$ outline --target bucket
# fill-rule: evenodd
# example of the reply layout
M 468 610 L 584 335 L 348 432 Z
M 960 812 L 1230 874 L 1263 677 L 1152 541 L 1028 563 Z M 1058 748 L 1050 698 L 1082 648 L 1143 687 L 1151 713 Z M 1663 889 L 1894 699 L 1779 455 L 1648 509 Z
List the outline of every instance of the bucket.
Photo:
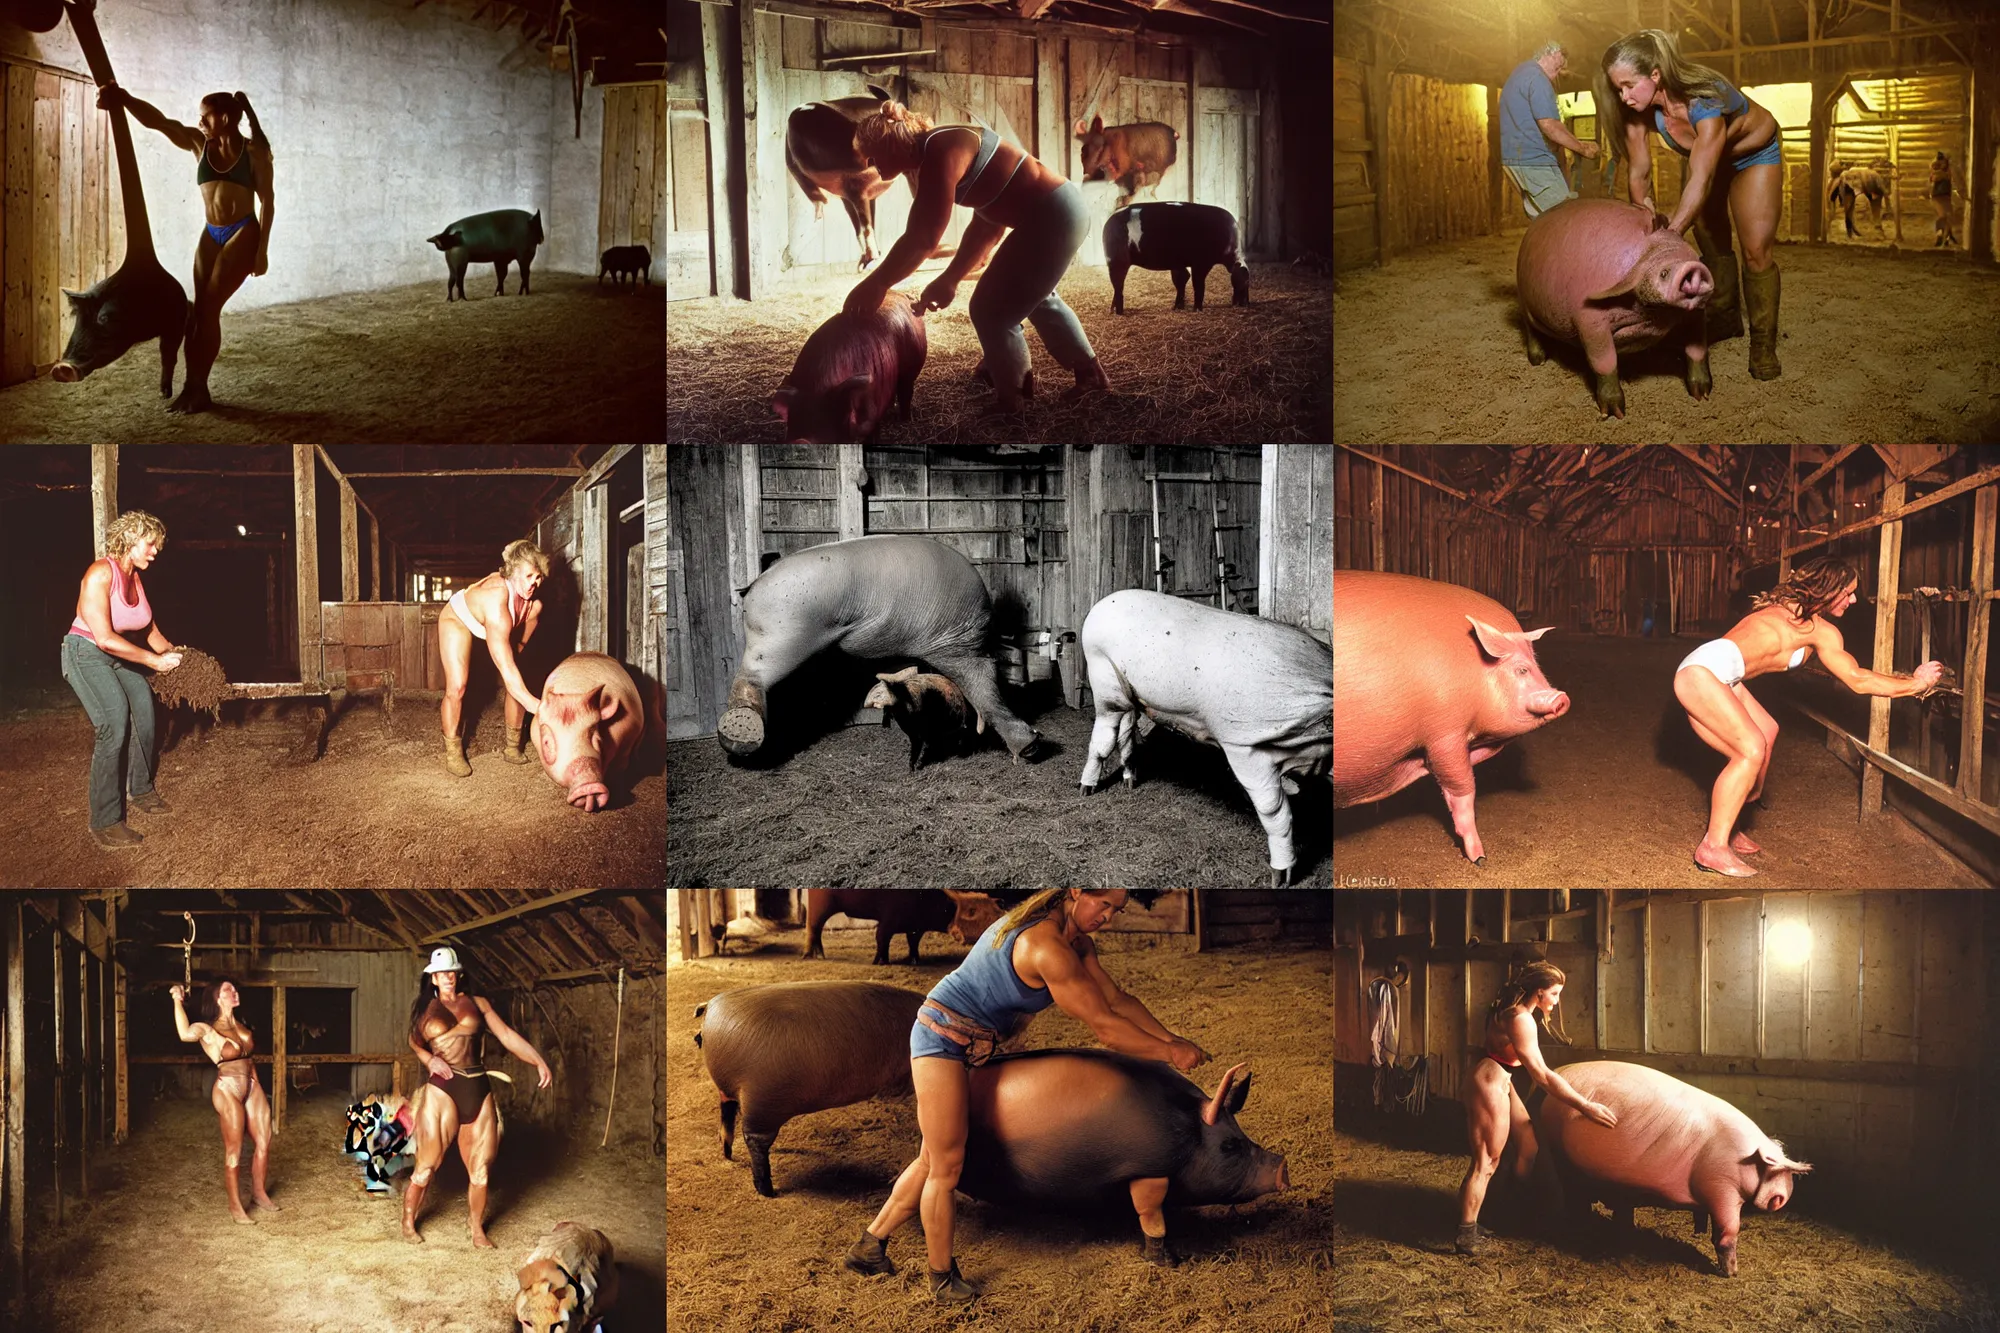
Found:
M 1027 677 L 1031 681 L 1047 681 L 1055 676 L 1056 632 L 1046 628 L 1026 630 L 1022 640 Z
M 1001 681 L 1006 684 L 1025 685 L 1028 679 L 1027 660 L 1023 647 L 1017 639 L 1011 636 L 1002 636 L 999 641 L 999 664 Z

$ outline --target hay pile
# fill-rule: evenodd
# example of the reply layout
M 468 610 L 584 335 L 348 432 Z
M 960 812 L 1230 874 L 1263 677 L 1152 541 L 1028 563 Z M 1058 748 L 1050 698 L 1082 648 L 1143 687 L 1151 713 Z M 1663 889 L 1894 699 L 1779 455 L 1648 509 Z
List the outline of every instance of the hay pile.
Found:
M 167 707 L 184 706 L 208 713 L 212 719 L 219 719 L 220 703 L 232 696 L 232 689 L 218 660 L 201 650 L 177 644 L 171 651 L 182 654 L 182 663 L 171 671 L 154 674 L 150 683 L 155 696 Z
M 914 392 L 911 421 L 886 420 L 880 438 L 890 444 L 1014 443 L 1020 441 L 1110 443 L 1238 443 L 1329 439 L 1331 430 L 1331 290 L 1328 281 L 1285 264 L 1252 264 L 1251 307 L 1232 307 L 1227 272 L 1210 272 L 1204 311 L 1175 310 L 1169 275 L 1134 268 L 1126 280 L 1127 316 L 1110 314 L 1110 284 L 1104 269 L 1074 265 L 1057 288 L 1085 327 L 1115 392 L 1062 402 L 1073 377 L 1049 356 L 1037 333 L 1027 332 L 1037 381 L 1035 395 L 1019 416 L 987 416 L 993 392 L 970 379 L 981 350 L 966 313 L 975 284 L 962 284 L 953 305 L 926 317 L 929 355 Z M 669 310 L 668 439 L 677 442 L 777 441 L 783 436 L 768 401 L 813 329 L 837 311 L 856 278 L 848 274 L 801 281 L 758 303 L 712 298 L 677 301 Z M 928 266 L 898 288 L 915 294 L 933 274 Z

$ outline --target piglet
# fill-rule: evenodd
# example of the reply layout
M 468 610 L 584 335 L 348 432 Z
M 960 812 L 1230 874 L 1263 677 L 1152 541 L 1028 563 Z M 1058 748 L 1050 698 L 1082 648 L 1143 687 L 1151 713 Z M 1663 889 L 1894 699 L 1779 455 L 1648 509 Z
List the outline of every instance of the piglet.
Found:
M 635 288 L 642 277 L 650 287 L 651 252 L 643 245 L 609 247 L 601 256 L 598 280 L 601 285 L 606 272 L 612 276 L 615 285 L 621 285 L 626 277 L 630 277 Z
M 867 315 L 836 313 L 813 332 L 800 352 L 791 371 L 773 395 L 772 407 L 783 424 L 787 443 L 874 443 L 893 400 L 903 421 L 909 419 L 913 387 L 927 357 L 926 325 L 903 294 L 892 291 L 879 309 Z
M 615 1304 L 619 1283 L 612 1245 L 602 1232 L 571 1221 L 560 1222 L 535 1246 L 518 1272 L 519 1290 L 515 1306 L 520 1329 L 527 1333 L 592 1333 Z
M 864 698 L 863 706 L 883 709 L 885 726 L 893 719 L 910 738 L 910 771 L 918 770 L 926 754 L 955 755 L 961 746 L 969 705 L 955 684 L 944 675 L 921 673 L 913 665 L 894 673 L 877 673 L 877 683 Z M 977 719 L 977 733 L 985 732 L 983 717 Z
M 1612 199 L 1576 199 L 1544 212 L 1529 223 L 1517 254 L 1517 291 L 1524 317 L 1523 330 L 1530 364 L 1539 365 L 1547 358 L 1537 332 L 1582 345 L 1596 379 L 1595 396 L 1602 415 L 1623 418 L 1625 403 L 1618 372 L 1619 354 L 1645 349 L 1672 335 L 1687 356 L 1686 383 L 1691 397 L 1704 400 L 1712 389 L 1702 312 L 1713 292 L 1715 279 L 1692 245 L 1678 232 L 1660 225 L 1649 209 Z
M 1467 588 L 1398 574 L 1337 570 L 1333 577 L 1333 714 L 1332 771 L 1335 808 L 1381 800 L 1429 773 L 1437 778 L 1468 859 L 1483 864 L 1484 852 L 1474 815 L 1474 765 L 1498 753 L 1508 742 L 1566 714 L 1570 701 L 1565 693 L 1552 687 L 1536 661 L 1533 645 L 1548 629 L 1523 632 L 1517 619 L 1499 603 Z

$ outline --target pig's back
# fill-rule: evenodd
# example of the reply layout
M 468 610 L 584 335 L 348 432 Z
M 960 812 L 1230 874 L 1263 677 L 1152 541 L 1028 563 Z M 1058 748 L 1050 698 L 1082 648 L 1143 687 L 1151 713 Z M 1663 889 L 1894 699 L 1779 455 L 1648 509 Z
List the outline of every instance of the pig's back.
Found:
M 1531 220 L 1517 254 L 1517 295 L 1523 310 L 1538 329 L 1569 341 L 1577 338 L 1576 318 L 1590 293 L 1602 291 L 1618 282 L 1639 258 L 1651 228 L 1651 215 L 1640 207 L 1608 199 L 1578 199 L 1559 205 Z
M 1618 1061 L 1594 1061 L 1562 1066 L 1557 1070 L 1583 1097 L 1609 1105 L 1620 1119 L 1616 1128 L 1601 1127 L 1570 1107 L 1548 1099 L 1536 1120 L 1554 1149 L 1583 1175 L 1676 1204 L 1692 1204 L 1691 1182 L 1696 1163 L 1720 1140 L 1752 1150 L 1763 1138 L 1747 1115 L 1721 1098 L 1649 1067 Z

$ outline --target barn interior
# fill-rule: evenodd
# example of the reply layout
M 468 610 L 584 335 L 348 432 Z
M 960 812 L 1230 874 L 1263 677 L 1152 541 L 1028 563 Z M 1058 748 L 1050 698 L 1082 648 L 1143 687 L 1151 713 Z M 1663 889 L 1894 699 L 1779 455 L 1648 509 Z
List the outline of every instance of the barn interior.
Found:
M 1993 1108 L 2000 1097 L 2000 901 L 1980 891 L 1384 890 L 1334 895 L 1334 996 L 1336 1052 L 1334 1258 L 1343 1283 L 1334 1322 L 1390 1330 L 1449 1326 L 1470 1307 L 1484 1330 L 1667 1327 L 1922 1330 L 1982 1327 L 2000 1317 L 1987 1203 L 1997 1179 Z M 1795 1178 L 1796 1195 L 1777 1212 L 1744 1211 L 1736 1280 L 1721 1278 L 1708 1237 L 1690 1233 L 1687 1211 L 1641 1205 L 1629 1231 L 1599 1211 L 1571 1228 L 1541 1220 L 1556 1210 L 1545 1193 L 1514 1188 L 1504 1163 L 1479 1217 L 1497 1236 L 1471 1260 L 1452 1252 L 1459 1187 L 1468 1159 L 1464 1090 L 1484 1047 L 1487 1009 L 1514 967 L 1545 958 L 1567 979 L 1542 1049 L 1549 1067 L 1604 1060 L 1646 1066 L 1727 1100 L 1812 1172 Z M 1524 1099 L 1537 1091 L 1523 1075 L 1514 1081 Z
M 1327 184 L 1329 18 L 1320 0 L 999 0 L 984 4 L 918 0 L 747 0 L 734 6 L 667 0 L 668 280 L 670 305 L 669 439 L 690 442 L 785 439 L 768 403 L 814 329 L 838 312 L 866 264 L 902 236 L 915 192 L 858 161 L 806 183 L 788 163 L 852 158 L 851 136 L 791 128 L 809 105 L 885 92 L 936 123 L 987 127 L 1079 186 L 1090 218 L 1081 245 L 1055 291 L 1077 316 L 1113 390 L 1064 403 L 1073 376 L 1030 334 L 1039 392 L 1019 415 L 992 417 L 993 395 L 971 383 L 981 350 L 967 315 L 973 285 L 924 319 L 929 351 L 909 419 L 884 425 L 891 443 L 1033 439 L 1222 443 L 1329 439 L 1330 194 Z M 1248 308 L 1232 306 L 1227 269 L 1209 272 L 1204 310 L 1180 309 L 1168 271 L 1135 267 L 1125 278 L 1125 314 L 1113 314 L 1105 235 L 1116 209 L 1172 200 L 1227 210 L 1250 274 Z M 1119 181 L 1087 178 L 1081 135 L 1095 118 L 1105 127 L 1155 125 L 1170 161 Z M 937 250 L 900 288 L 913 299 L 956 255 L 972 213 L 957 209 Z
M 605 1232 L 620 1266 L 622 1327 L 656 1329 L 664 1322 L 664 1234 L 660 1198 L 664 1144 L 664 906 L 657 892 L 120 891 L 7 894 L 0 910 L 5 946 L 5 1134 L 0 1143 L 6 1238 L 0 1252 L 10 1327 L 137 1333 L 204 1328 L 492 1328 L 512 1320 L 517 1266 L 555 1222 L 570 1218 Z M 505 1131 L 492 1169 L 486 1228 L 497 1249 L 475 1250 L 468 1236 L 465 1171 L 455 1149 L 430 1183 L 417 1247 L 401 1238 L 398 1171 L 380 1193 L 364 1187 L 364 1165 L 342 1150 L 351 1103 L 413 1091 L 424 1076 L 406 1036 L 424 962 L 438 944 L 456 949 L 467 984 L 550 1065 L 551 1086 L 487 1036 L 487 1067 L 513 1072 L 513 1082 L 494 1084 Z M 169 986 L 191 983 L 198 998 L 225 979 L 236 985 L 271 1113 L 269 1193 L 279 1212 L 253 1211 L 254 1227 L 233 1224 L 218 1171 L 223 1153 L 208 1057 L 177 1039 Z M 251 1143 L 245 1138 L 241 1169 L 248 1203 Z
M 664 439 L 664 266 L 667 187 L 664 35 L 657 0 L 307 0 L 275 8 L 256 0 L 96 0 L 94 57 L 57 0 L 17 0 L 0 12 L 0 73 L 6 108 L 0 140 L 0 439 L 8 442 L 653 441 Z M 98 86 L 108 77 L 176 123 L 194 125 L 209 92 L 245 91 L 272 152 L 267 272 L 250 275 L 223 307 L 210 411 L 184 416 L 162 410 L 157 342 L 143 342 L 76 384 L 51 379 L 78 326 L 65 290 L 83 292 L 148 252 L 186 290 L 206 216 L 188 151 L 124 115 L 97 109 Z M 526 274 L 516 260 L 498 300 L 492 263 L 473 260 L 462 303 L 447 303 L 447 258 L 428 241 L 458 220 L 500 209 L 539 215 L 542 238 Z M 599 281 L 605 251 L 644 246 L 650 259 L 631 279 Z M 119 166 L 119 137 L 129 143 L 130 168 Z
M 1334 864 L 1343 873 L 1445 887 L 1697 887 L 1714 880 L 1693 862 L 1724 759 L 1693 732 L 1672 680 L 1689 651 L 1726 633 L 1752 610 L 1751 599 L 1808 560 L 1832 555 L 1856 571 L 1858 603 L 1831 621 L 1854 660 L 1878 673 L 1910 675 L 1923 661 L 1941 661 L 1950 675 L 1926 697 L 1866 697 L 1846 687 L 1816 652 L 1796 668 L 1742 682 L 1778 726 L 1761 800 L 1736 825 L 1765 847 L 1756 885 L 1829 888 L 1987 887 L 2000 880 L 2000 773 L 1991 756 L 1997 676 L 1988 646 L 2000 471 L 1980 450 L 1940 445 L 1899 446 L 1439 447 L 1335 451 L 1335 569 L 1410 575 L 1473 590 L 1517 614 L 1522 629 L 1550 628 L 1533 646 L 1542 671 L 1572 702 L 1567 714 L 1477 763 L 1475 776 L 1484 865 L 1469 863 L 1429 773 L 1385 798 L 1337 810 Z M 1336 752 L 1343 713 L 1359 725 L 1341 682 L 1365 679 L 1369 664 L 1344 657 L 1335 642 Z
M 1175 890 L 1134 894 L 1093 938 L 1106 971 L 1172 1031 L 1186 1035 L 1214 1057 L 1187 1076 L 1211 1094 L 1228 1068 L 1246 1062 L 1253 1083 L 1237 1122 L 1252 1141 L 1286 1157 L 1291 1189 L 1241 1204 L 1166 1209 L 1166 1231 L 1184 1261 L 1172 1269 L 1145 1263 L 1132 1206 L 1054 1210 L 976 1201 L 961 1192 L 955 1206 L 954 1253 L 966 1278 L 984 1290 L 969 1318 L 1007 1328 L 1329 1328 L 1339 1271 L 1329 1262 L 1327 1221 L 1331 1204 L 1330 894 L 1298 891 Z M 924 1292 L 924 1245 L 915 1222 L 899 1230 L 889 1246 L 897 1276 L 865 1279 L 841 1268 L 839 1258 L 921 1143 L 913 1095 L 805 1113 L 786 1122 L 769 1151 L 775 1199 L 755 1193 L 740 1133 L 730 1161 L 718 1146 L 718 1094 L 694 1037 L 703 1025 L 693 1010 L 724 990 L 777 982 L 869 981 L 924 992 L 960 963 L 966 951 L 943 934 L 924 935 L 920 964 L 905 965 L 903 941 L 893 942 L 889 966 L 873 966 L 874 925 L 837 918 L 824 935 L 825 959 L 801 960 L 806 912 L 799 890 L 706 890 L 669 893 L 667 1217 L 672 1258 L 667 1276 L 675 1326 L 741 1333 L 776 1327 L 906 1328 L 936 1333 L 967 1323 L 966 1312 L 935 1306 Z M 1015 1040 L 1020 1049 L 1104 1048 L 1089 1028 L 1052 1005 Z M 994 895 L 1002 908 L 1030 895 Z
M 1080 801 L 1077 786 L 1095 716 L 1075 635 L 1093 605 L 1117 589 L 1139 587 L 1296 626 L 1325 641 L 1329 633 L 1331 571 L 1326 527 L 1332 451 L 1324 446 L 893 447 L 765 445 L 672 448 L 668 460 L 670 562 L 680 571 L 668 686 L 671 885 L 836 885 L 1261 884 L 1270 876 L 1268 848 L 1254 808 L 1221 750 L 1157 726 L 1135 751 L 1145 776 L 1134 787 Z M 773 560 L 835 540 L 894 533 L 927 536 L 967 557 L 993 598 L 991 631 L 1005 699 L 1043 738 L 1026 762 L 1014 763 L 989 728 L 964 755 L 910 772 L 907 746 L 878 708 L 858 708 L 878 674 L 907 665 L 822 652 L 770 689 L 767 745 L 747 761 L 726 754 L 715 735 L 745 643 L 740 594 Z M 1291 802 L 1296 884 L 1330 885 L 1330 812 L 1319 780 L 1307 777 Z M 828 792 L 895 794 L 892 835 Z
M 1525 0 L 1472 8 L 1449 0 L 1335 0 L 1333 236 L 1342 289 L 1336 300 L 1335 439 L 1349 443 L 1494 441 L 1562 443 L 1704 440 L 1973 443 L 2000 438 L 2000 335 L 1988 315 L 2000 295 L 1994 183 L 2000 164 L 2000 11 L 1985 0 L 1588 0 Z M 1587 145 L 1605 139 L 1592 81 L 1610 44 L 1645 28 L 1673 33 L 1685 58 L 1718 71 L 1776 119 L 1782 150 L 1773 258 L 1781 276 L 1777 347 L 1783 375 L 1763 382 L 1747 374 L 1747 337 L 1710 345 L 1711 394 L 1691 397 L 1680 339 L 1620 356 L 1627 405 L 1624 419 L 1603 418 L 1593 401 L 1590 365 L 1575 342 L 1547 341 L 1549 364 L 1529 364 L 1516 259 L 1529 222 L 1520 192 L 1502 167 L 1500 89 L 1549 40 L 1563 43 L 1569 66 L 1553 82 L 1561 127 Z M 1595 161 L 1553 148 L 1579 199 L 1629 199 L 1626 169 L 1605 140 Z M 1650 134 L 1651 187 L 1657 210 L 1672 217 L 1688 179 L 1689 161 Z M 1934 212 L 1932 163 L 1947 154 L 1949 240 Z M 1858 203 L 1841 181 L 1849 169 L 1873 174 Z
M 538 764 L 502 764 L 503 692 L 484 645 L 475 644 L 461 725 L 475 773 L 454 779 L 436 761 L 444 680 L 436 620 L 450 594 L 497 568 L 505 544 L 526 537 L 550 556 L 541 620 L 519 659 L 526 687 L 539 694 L 549 672 L 578 650 L 610 654 L 630 677 L 650 718 L 657 720 L 665 605 L 665 446 L 93 446 L 14 447 L 0 452 L 0 550 L 11 565 L 12 594 L 0 602 L 0 681 L 12 706 L 0 723 L 0 796 L 13 816 L 0 823 L 0 884 L 29 887 L 170 883 L 200 886 L 502 885 L 644 887 L 661 883 L 665 810 L 656 743 L 641 745 L 606 809 L 586 814 L 568 805 Z M 77 588 L 112 516 L 136 508 L 154 514 L 169 530 L 166 547 L 143 581 L 162 632 L 219 660 L 230 690 L 210 708 L 159 704 L 160 789 L 178 809 L 141 829 L 146 844 L 111 858 L 89 842 L 86 790 L 93 731 L 55 651 L 77 607 Z M 439 821 L 477 824 L 477 839 L 439 835 Z

